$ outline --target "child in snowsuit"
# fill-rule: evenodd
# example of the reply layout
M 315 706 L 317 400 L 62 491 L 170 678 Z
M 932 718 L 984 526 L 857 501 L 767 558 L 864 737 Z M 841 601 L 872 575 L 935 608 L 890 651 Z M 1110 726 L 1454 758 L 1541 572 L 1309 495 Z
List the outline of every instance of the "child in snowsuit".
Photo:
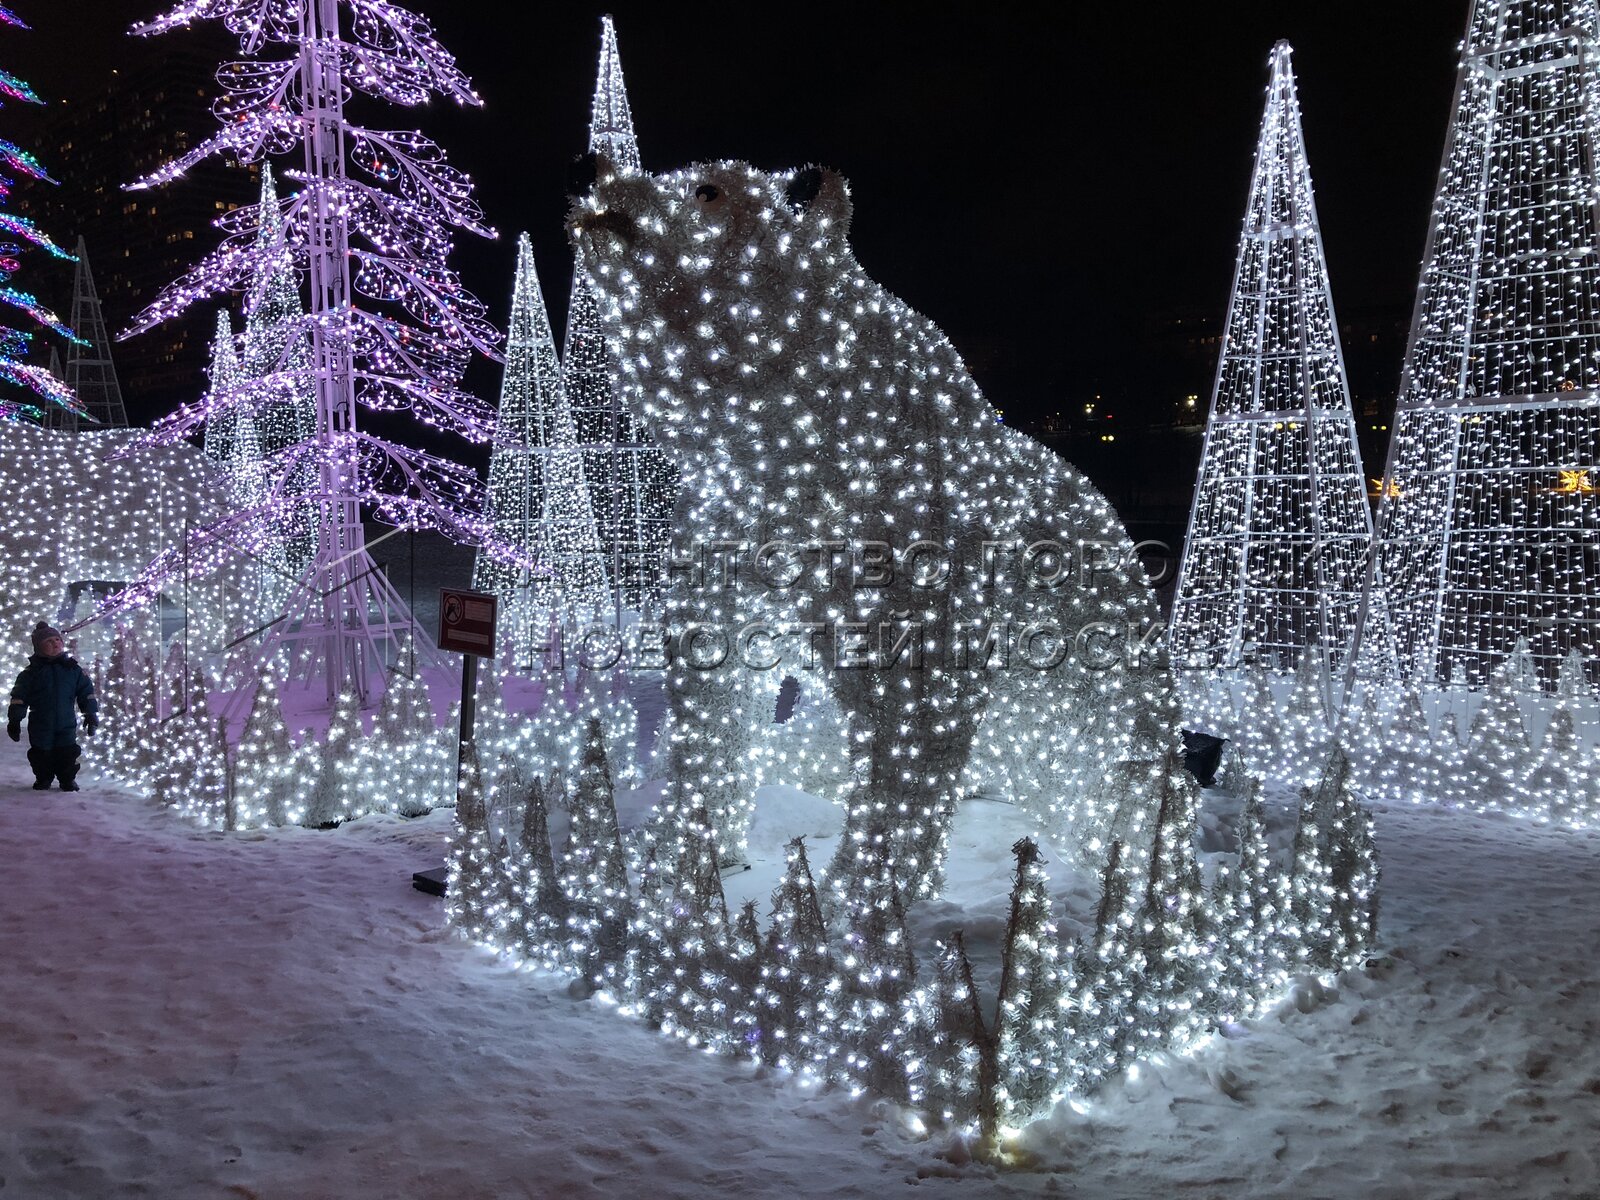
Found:
M 7 732 L 13 741 L 19 741 L 22 718 L 27 714 L 30 747 L 27 756 L 36 777 L 35 790 L 48 790 L 53 778 L 59 777 L 61 791 L 79 791 L 76 779 L 80 749 L 76 740 L 76 708 L 83 712 L 85 733 L 92 736 L 97 726 L 98 705 L 91 680 L 75 660 L 65 654 L 62 633 L 41 621 L 31 634 L 34 653 L 12 688 Z

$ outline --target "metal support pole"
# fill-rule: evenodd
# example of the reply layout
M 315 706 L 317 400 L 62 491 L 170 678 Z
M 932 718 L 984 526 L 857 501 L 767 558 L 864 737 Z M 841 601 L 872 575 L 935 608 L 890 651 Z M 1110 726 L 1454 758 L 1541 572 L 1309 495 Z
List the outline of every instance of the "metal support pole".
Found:
M 475 717 L 475 699 L 477 680 L 478 656 L 470 654 L 463 654 L 462 686 L 459 717 L 458 738 L 458 765 L 456 795 L 458 807 L 461 799 L 461 780 L 466 761 L 467 747 L 472 743 Z
M 191 647 L 190 642 L 190 555 L 189 551 L 190 519 L 186 513 L 184 521 L 183 568 L 184 623 L 183 630 L 183 677 L 184 699 L 183 708 L 186 712 L 191 702 L 192 694 L 190 656 Z

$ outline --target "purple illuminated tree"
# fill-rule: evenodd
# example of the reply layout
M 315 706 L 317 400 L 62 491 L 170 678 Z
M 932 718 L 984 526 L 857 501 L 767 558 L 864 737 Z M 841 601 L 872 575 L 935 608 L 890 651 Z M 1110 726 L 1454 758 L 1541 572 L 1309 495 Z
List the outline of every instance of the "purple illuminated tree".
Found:
M 9 280 L 19 265 L 20 255 L 28 245 L 44 250 L 56 257 L 75 261 L 28 219 L 3 210 L 14 182 L 18 177 L 54 183 L 35 157 L 11 142 L 0 138 L 0 304 L 19 310 L 39 325 L 64 338 L 77 341 L 71 331 L 33 296 L 10 285 Z M 62 380 L 42 366 L 21 362 L 29 348 L 33 334 L 0 322 L 0 380 L 23 390 L 29 398 L 0 397 L 0 420 L 39 419 L 44 411 L 32 398 L 81 414 L 84 410 Z M 0 68 L 0 106 L 9 101 L 36 104 L 44 103 L 28 83 Z M 27 25 L 6 7 L 0 6 L 0 27 L 27 29 Z
M 219 406 L 254 415 L 279 410 L 309 386 L 316 395 L 315 430 L 266 454 L 268 486 L 261 503 L 238 509 L 151 564 L 144 578 L 109 602 L 108 612 L 148 602 L 175 570 L 207 571 L 295 523 L 296 510 L 309 503 L 315 521 L 316 551 L 257 652 L 257 667 L 284 650 L 288 674 L 323 681 L 328 702 L 347 687 L 370 704 L 373 672 L 398 661 L 404 639 L 413 636 L 426 658 L 436 655 L 367 553 L 360 517 L 364 506 L 376 519 L 408 528 L 424 527 L 519 558 L 489 534 L 476 473 L 459 464 L 358 430 L 357 410 L 401 411 L 475 441 L 489 440 L 493 412 L 459 386 L 474 350 L 494 357 L 498 335 L 448 262 L 456 229 L 493 237 L 471 195 L 471 179 L 448 164 L 442 149 L 420 133 L 367 129 L 346 118 L 345 101 L 353 93 L 412 108 L 437 95 L 474 107 L 482 101 L 423 18 L 386 0 L 190 0 L 135 29 L 136 35 L 158 34 L 202 20 L 217 20 L 238 37 L 245 59 L 220 66 L 221 97 L 212 106 L 223 128 L 130 188 L 167 184 L 213 154 L 248 163 L 299 150 L 303 166 L 279 174 L 299 188 L 289 198 L 236 210 L 218 219 L 223 244 L 162 292 L 123 336 L 142 332 L 215 295 L 248 289 L 252 280 L 283 275 L 285 256 L 310 279 L 305 315 L 283 318 L 304 329 L 280 328 L 278 362 L 258 361 L 231 393 L 213 392 L 156 423 L 147 439 L 160 445 L 180 441 L 204 426 Z M 308 496 L 298 481 L 316 479 Z

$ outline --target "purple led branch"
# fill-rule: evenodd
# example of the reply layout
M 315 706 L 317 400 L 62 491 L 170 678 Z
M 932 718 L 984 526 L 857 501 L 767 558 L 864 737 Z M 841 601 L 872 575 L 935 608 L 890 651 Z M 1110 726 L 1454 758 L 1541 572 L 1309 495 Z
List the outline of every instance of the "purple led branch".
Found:
M 264 501 L 192 530 L 186 543 L 170 548 L 152 561 L 136 582 L 106 598 L 96 609 L 93 620 L 107 619 L 151 604 L 165 585 L 187 573 L 190 578 L 202 578 L 236 561 L 241 550 L 262 559 L 286 527 L 296 522 L 304 504 L 322 497 L 287 494 L 284 482 L 299 473 L 304 465 L 322 460 L 343 465 L 355 460 L 357 479 L 354 499 L 370 507 L 378 520 L 412 529 L 434 530 L 454 540 L 474 543 L 497 561 L 541 577 L 545 572 L 536 559 L 519 547 L 495 535 L 491 523 L 470 511 L 481 487 L 475 472 L 448 460 L 364 434 L 345 434 L 323 453 L 311 442 L 288 448 L 277 456 L 276 482 Z
M 332 335 L 348 338 L 363 367 L 353 372 L 354 395 L 371 411 L 407 412 L 430 426 L 483 445 L 492 439 L 494 410 L 477 396 L 438 380 L 459 376 L 465 369 L 468 353 L 448 339 L 364 310 L 350 310 L 344 323 L 331 317 L 319 323 Z M 292 403 L 315 379 L 311 368 L 286 369 L 301 330 L 308 330 L 320 322 L 310 313 L 286 324 L 290 330 L 276 363 L 268 364 L 268 373 L 230 387 L 216 387 L 158 420 L 139 438 L 112 452 L 111 459 L 126 458 L 147 446 L 172 446 L 202 432 L 208 423 L 226 414 L 260 416 L 277 405 Z

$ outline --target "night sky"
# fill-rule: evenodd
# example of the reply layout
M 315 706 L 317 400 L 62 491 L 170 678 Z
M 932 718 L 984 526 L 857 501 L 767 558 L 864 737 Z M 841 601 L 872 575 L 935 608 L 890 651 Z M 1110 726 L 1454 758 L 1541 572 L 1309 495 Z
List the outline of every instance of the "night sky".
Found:
M 844 171 L 855 191 L 854 247 L 869 273 L 942 326 L 969 355 L 990 398 L 1020 422 L 1100 390 L 1137 402 L 1147 375 L 1140 334 L 1164 315 L 1224 311 L 1262 101 L 1267 53 L 1279 37 L 1294 43 L 1307 138 L 1338 310 L 1409 310 L 1450 98 L 1466 0 L 1061 5 L 1046 19 L 1003 4 L 601 4 L 519 5 L 417 0 L 486 98 L 483 111 L 437 105 L 394 122 L 424 128 L 480 183 L 480 201 L 503 236 L 497 244 L 463 244 L 456 262 L 501 323 L 508 305 L 514 233 L 532 233 L 552 314 L 560 329 L 571 265 L 561 229 L 566 162 L 584 147 L 602 11 L 614 12 L 643 160 L 655 170 L 703 159 L 742 158 L 771 169 L 818 161 Z M 15 1 L 35 31 L 8 37 L 7 63 L 49 98 L 91 96 L 120 57 L 159 56 L 182 32 L 147 41 L 122 36 L 131 20 L 161 11 L 160 0 Z M 473 383 L 492 392 L 496 373 L 480 368 Z

